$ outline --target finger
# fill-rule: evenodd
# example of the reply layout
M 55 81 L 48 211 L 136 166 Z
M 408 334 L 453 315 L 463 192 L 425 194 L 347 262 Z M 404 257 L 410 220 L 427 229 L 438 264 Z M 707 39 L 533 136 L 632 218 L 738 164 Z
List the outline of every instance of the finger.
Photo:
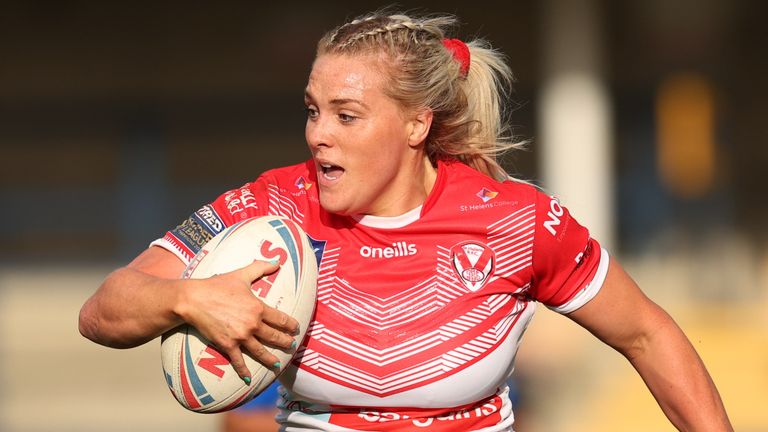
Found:
M 293 337 L 284 332 L 266 325 L 262 325 L 255 333 L 255 335 L 261 343 L 282 349 L 286 351 L 296 348 L 297 343 Z
M 261 317 L 262 321 L 274 328 L 286 331 L 289 335 L 298 335 L 300 330 L 298 321 L 289 315 L 277 309 L 264 304 L 264 306 Z
M 269 368 L 280 368 L 281 364 L 278 358 L 270 352 L 264 345 L 254 338 L 249 338 L 244 344 L 244 346 L 250 355 L 257 361 Z
M 243 380 L 246 384 L 250 384 L 251 380 L 251 374 L 249 370 L 246 365 L 243 355 L 239 347 L 235 347 L 226 351 L 227 356 L 229 357 L 230 363 L 233 367 L 235 371 Z
M 277 261 L 267 261 L 255 260 L 255 261 L 241 269 L 240 270 L 249 283 L 254 281 L 266 275 L 273 273 L 279 269 L 279 265 Z

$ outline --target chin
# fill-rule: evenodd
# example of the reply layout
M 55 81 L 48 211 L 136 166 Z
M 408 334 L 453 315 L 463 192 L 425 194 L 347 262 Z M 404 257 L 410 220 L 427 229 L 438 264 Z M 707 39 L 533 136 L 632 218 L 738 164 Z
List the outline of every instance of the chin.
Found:
M 339 215 L 345 215 L 343 216 L 354 214 L 351 210 L 349 205 L 327 197 L 324 198 L 321 192 L 319 199 L 321 207 L 327 212 Z

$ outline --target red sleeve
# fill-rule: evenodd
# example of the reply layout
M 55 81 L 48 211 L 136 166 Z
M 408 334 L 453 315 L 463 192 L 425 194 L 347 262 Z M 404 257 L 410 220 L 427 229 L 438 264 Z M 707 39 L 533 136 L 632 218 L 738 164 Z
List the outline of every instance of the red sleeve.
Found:
M 201 207 L 175 228 L 167 232 L 164 237 L 153 242 L 152 245 L 160 246 L 176 254 L 186 265 L 202 247 L 206 243 L 221 231 L 239 221 L 247 218 L 266 215 L 268 206 L 268 196 L 267 192 L 268 180 L 263 176 L 253 182 L 245 184 L 239 188 L 233 189 L 222 194 L 212 202 Z
M 608 255 L 600 246 L 597 241 L 591 238 L 587 229 L 574 220 L 567 209 L 555 198 L 536 192 L 536 220 L 533 251 L 533 277 L 531 294 L 534 299 L 561 313 L 569 313 L 584 305 L 596 295 L 602 285 L 608 265 Z

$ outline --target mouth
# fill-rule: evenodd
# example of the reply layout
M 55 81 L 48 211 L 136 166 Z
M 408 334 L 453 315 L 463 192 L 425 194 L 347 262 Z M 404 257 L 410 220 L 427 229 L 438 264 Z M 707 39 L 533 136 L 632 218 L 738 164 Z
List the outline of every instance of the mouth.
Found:
M 325 162 L 320 162 L 319 167 L 323 178 L 330 181 L 334 181 L 339 179 L 345 172 L 344 168 L 340 167 L 340 166 Z

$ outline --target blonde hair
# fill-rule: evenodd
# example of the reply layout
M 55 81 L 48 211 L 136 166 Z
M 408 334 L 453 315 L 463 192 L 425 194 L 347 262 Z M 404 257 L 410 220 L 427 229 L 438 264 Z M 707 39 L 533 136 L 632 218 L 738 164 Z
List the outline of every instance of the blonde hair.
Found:
M 520 148 L 524 144 L 513 141 L 506 119 L 505 107 L 513 79 L 512 73 L 501 54 L 493 49 L 482 38 L 467 42 L 471 59 L 467 76 L 461 74 L 461 66 L 450 50 L 443 45 L 443 40 L 456 23 L 456 18 L 452 16 L 410 17 L 403 14 L 388 14 L 384 12 L 375 12 L 345 24 L 327 33 L 318 43 L 317 54 L 380 55 L 388 66 L 390 79 L 385 93 L 401 104 L 405 109 L 430 108 L 433 113 L 433 121 L 426 143 L 425 151 L 433 163 L 440 159 L 456 159 L 495 179 L 505 180 L 510 178 L 497 160 L 506 150 Z

